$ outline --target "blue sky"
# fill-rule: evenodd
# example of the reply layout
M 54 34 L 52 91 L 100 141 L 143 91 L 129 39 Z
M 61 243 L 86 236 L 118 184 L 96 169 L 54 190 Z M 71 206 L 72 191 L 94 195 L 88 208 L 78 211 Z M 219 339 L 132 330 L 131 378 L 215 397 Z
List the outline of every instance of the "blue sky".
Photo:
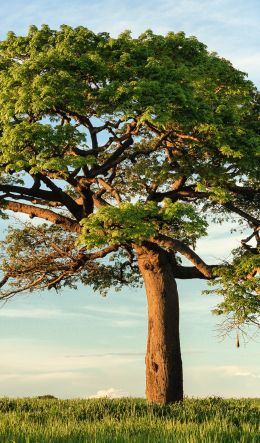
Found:
M 88 288 L 81 287 L 76 291 L 66 291 L 58 295 L 53 292 L 22 296 L 13 299 L 0 309 L 0 347 L 1 351 L 0 380 L 0 396 L 29 396 L 49 393 L 64 398 L 108 394 L 112 396 L 125 395 L 144 396 L 145 376 L 144 356 L 146 344 L 146 303 L 144 290 L 123 290 L 120 294 L 111 290 L 107 298 L 103 298 Z M 16 0 L 9 2 L 2 0 L 0 15 L 0 38 L 4 39 L 7 31 L 12 30 L 18 34 L 24 34 L 30 24 L 40 25 L 44 23 L 55 29 L 64 23 L 74 26 L 83 25 L 97 32 L 106 31 L 115 36 L 127 28 L 137 35 L 150 27 L 154 32 L 164 34 L 169 31 L 184 31 L 188 35 L 193 35 L 233 63 L 236 67 L 248 73 L 250 78 L 260 87 L 260 32 L 259 28 L 260 4 L 258 0 L 197 0 L 125 1 L 121 0 L 73 1 L 32 1 Z M 200 295 L 205 283 L 194 281 L 190 282 L 178 282 L 181 307 L 181 330 L 184 370 L 185 394 L 191 396 L 221 395 L 227 397 L 260 396 L 260 375 L 259 364 L 260 358 L 259 341 L 253 340 L 236 350 L 234 337 L 220 342 L 216 329 L 218 319 L 209 314 L 217 299 Z M 239 244 L 241 234 L 223 235 L 223 227 L 211 229 L 210 239 L 199 242 L 198 251 L 211 262 L 222 256 L 228 257 L 230 250 Z M 7 223 L 1 222 L 2 232 Z

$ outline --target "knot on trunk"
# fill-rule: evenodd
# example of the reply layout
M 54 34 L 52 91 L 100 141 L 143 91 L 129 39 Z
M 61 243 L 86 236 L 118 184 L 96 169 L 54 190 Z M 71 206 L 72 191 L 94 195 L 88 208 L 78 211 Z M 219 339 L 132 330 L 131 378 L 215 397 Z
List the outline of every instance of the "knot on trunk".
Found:
M 148 262 L 147 261 L 144 265 L 144 267 L 146 270 L 150 270 L 153 271 L 154 269 L 154 265 L 152 263 Z

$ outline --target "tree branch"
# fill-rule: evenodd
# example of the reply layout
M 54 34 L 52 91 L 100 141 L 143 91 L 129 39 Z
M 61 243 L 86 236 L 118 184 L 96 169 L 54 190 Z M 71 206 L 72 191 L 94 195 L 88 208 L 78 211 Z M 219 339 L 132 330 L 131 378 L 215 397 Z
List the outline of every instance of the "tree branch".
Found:
M 175 189 L 163 192 L 155 192 L 151 193 L 148 197 L 148 200 L 152 200 L 157 202 L 161 202 L 164 198 L 169 198 L 173 201 L 171 202 L 175 202 L 178 200 L 197 199 L 202 198 L 206 198 L 210 195 L 209 194 L 208 192 L 201 192 L 190 190 L 182 189 L 184 190 L 173 190 Z
M 258 194 L 260 193 L 260 188 L 256 189 L 249 187 L 245 187 L 241 186 L 231 185 L 227 184 L 227 187 L 232 193 L 237 194 L 244 195 L 248 198 L 253 195 Z
M 130 147 L 133 142 L 133 140 L 132 136 L 129 136 L 129 137 L 125 142 L 121 143 L 114 153 L 110 156 L 108 160 L 107 160 L 101 165 L 95 168 L 93 168 L 90 172 L 91 177 L 95 177 L 100 174 L 102 174 L 101 175 L 105 173 L 114 166 L 122 161 L 127 157 L 120 158 L 121 154 L 129 147 Z
M 19 195 L 20 198 L 23 198 L 23 196 L 31 196 L 37 198 L 53 201 L 59 201 L 61 200 L 56 200 L 54 193 L 46 190 L 25 187 L 13 185 L 4 184 L 0 184 L 0 191 L 10 193 L 8 192 L 20 194 Z
M 6 275 L 3 275 L 5 276 L 1 279 L 0 284 L 0 288 L 1 288 L 6 284 L 10 277 L 7 273 Z
M 104 179 L 98 178 L 97 180 L 100 186 L 101 186 L 113 196 L 116 200 L 119 205 L 121 201 L 121 200 L 120 196 L 118 192 L 111 184 L 107 183 Z
M 219 265 L 207 265 L 207 269 L 211 271 L 212 277 L 207 277 L 204 272 L 203 274 L 196 266 L 184 266 L 176 265 L 178 266 L 174 267 L 173 272 L 174 278 L 181 279 L 195 279 L 195 278 L 207 280 L 216 278 L 218 278 L 213 275 L 213 271 L 218 269 Z
M 2 200 L 2 203 L 6 209 L 16 212 L 27 214 L 32 218 L 36 217 L 41 218 L 48 221 L 52 223 L 61 225 L 65 230 L 73 232 L 80 232 L 81 228 L 79 224 L 75 221 L 69 218 L 62 215 L 56 213 L 48 209 L 41 208 L 34 206 L 16 202 L 9 200 Z
M 0 294 L 0 300 L 2 300 L 10 298 L 14 295 L 18 293 L 19 293 L 32 289 L 33 287 L 37 287 L 38 284 L 43 280 L 46 275 L 46 273 L 45 272 L 32 282 L 26 286 L 22 288 L 16 288 L 18 289 L 8 291 L 5 293 Z
M 40 173 L 39 174 L 40 178 L 51 191 L 56 195 L 58 200 L 62 202 L 64 205 L 78 221 L 82 219 L 82 209 L 74 200 L 74 199 L 67 194 L 60 188 L 51 180 L 46 176 Z
M 160 233 L 157 237 L 153 237 L 149 240 L 155 243 L 168 249 L 176 250 L 184 256 L 193 263 L 199 272 L 204 275 L 205 278 L 211 279 L 213 278 L 212 271 L 212 267 L 207 265 L 195 252 L 181 241 L 176 239 L 171 238 L 161 234 Z
M 258 227 L 260 224 L 260 220 L 254 217 L 247 213 L 243 210 L 233 205 L 232 203 L 228 202 L 229 203 L 224 203 L 223 206 L 231 212 L 237 213 L 239 215 L 253 225 L 253 226 Z

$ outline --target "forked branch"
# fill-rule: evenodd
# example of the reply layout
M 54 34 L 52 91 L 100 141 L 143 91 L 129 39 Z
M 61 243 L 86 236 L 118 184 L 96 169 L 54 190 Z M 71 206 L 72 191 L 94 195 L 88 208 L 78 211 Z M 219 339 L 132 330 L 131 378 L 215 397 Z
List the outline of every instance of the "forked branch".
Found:
M 159 236 L 149 239 L 153 242 L 167 249 L 173 250 L 177 251 L 184 256 L 193 263 L 196 268 L 205 278 L 209 279 L 213 278 L 212 271 L 213 267 L 208 265 L 188 246 L 181 241 L 176 239 L 171 238 L 161 234 L 157 235 Z

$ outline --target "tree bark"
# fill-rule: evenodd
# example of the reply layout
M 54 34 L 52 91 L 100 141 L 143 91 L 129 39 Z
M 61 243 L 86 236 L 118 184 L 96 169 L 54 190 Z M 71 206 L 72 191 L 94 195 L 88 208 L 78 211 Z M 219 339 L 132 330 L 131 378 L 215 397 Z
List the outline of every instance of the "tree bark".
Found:
M 146 290 L 148 305 L 148 334 L 146 360 L 146 396 L 148 401 L 164 404 L 183 400 L 183 378 L 179 331 L 179 306 L 177 286 L 173 276 L 174 262 L 171 257 L 171 254 L 158 246 L 149 244 L 145 246 L 135 246 L 138 257 L 139 268 L 144 280 Z

